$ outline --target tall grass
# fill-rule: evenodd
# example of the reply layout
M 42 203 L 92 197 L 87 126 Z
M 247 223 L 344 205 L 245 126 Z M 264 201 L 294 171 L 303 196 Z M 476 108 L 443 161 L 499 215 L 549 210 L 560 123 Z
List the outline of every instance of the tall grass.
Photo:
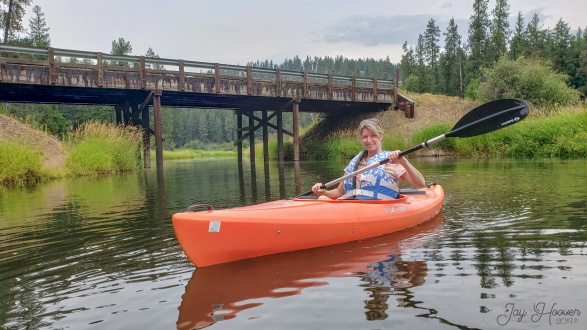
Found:
M 15 142 L 4 142 L 0 144 L 0 183 L 5 183 L 22 184 L 26 182 L 38 181 L 43 177 L 41 153 L 24 144 Z
M 67 142 L 70 149 L 68 158 L 66 160 L 66 167 L 68 172 L 73 175 L 78 175 L 101 174 L 114 172 L 129 171 L 136 169 L 140 162 L 141 153 L 139 152 L 142 140 L 142 134 L 138 128 L 129 126 L 120 126 L 98 122 L 86 122 L 77 129 L 68 135 Z
M 587 157 L 587 112 L 575 114 L 568 114 L 538 118 L 532 118 L 502 130 L 488 134 L 464 139 L 458 139 L 456 143 L 457 152 L 461 154 L 482 154 L 494 156 L 521 157 L 533 158 L 538 157 L 549 157 L 568 158 Z
M 180 149 L 171 151 L 163 150 L 163 159 L 166 160 L 192 159 L 197 158 L 210 158 L 229 157 L 233 157 L 237 155 L 237 150 L 230 151 L 224 150 L 204 150 L 184 149 Z M 152 158 L 153 162 L 156 159 Z M 154 153 L 154 151 L 151 152 Z

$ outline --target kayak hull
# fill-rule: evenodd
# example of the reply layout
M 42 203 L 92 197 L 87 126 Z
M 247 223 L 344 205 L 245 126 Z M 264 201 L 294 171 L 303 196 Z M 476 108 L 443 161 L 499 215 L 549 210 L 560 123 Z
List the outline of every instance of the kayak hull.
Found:
M 444 198 L 444 193 L 441 185 L 433 185 L 429 188 L 420 189 L 421 194 L 402 195 L 398 200 L 329 200 L 301 199 L 281 200 L 248 206 L 219 210 L 210 209 L 202 212 L 184 212 L 173 214 L 172 219 L 175 232 L 180 245 L 189 260 L 198 267 L 224 263 L 244 259 L 285 252 L 343 243 L 386 234 L 417 225 L 434 217 L 440 211 Z

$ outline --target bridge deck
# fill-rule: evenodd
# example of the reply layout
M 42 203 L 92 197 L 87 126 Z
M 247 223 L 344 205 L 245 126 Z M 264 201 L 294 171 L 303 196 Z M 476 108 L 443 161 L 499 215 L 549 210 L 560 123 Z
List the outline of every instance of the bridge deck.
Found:
M 2 45 L 0 51 L 30 54 L 31 59 L 0 57 L 0 101 L 17 102 L 104 104 L 118 105 L 124 100 L 135 99 L 140 103 L 151 90 L 161 90 L 161 106 L 180 107 L 258 109 L 276 109 L 289 99 L 300 100 L 300 111 L 323 112 L 333 112 L 349 110 L 370 111 L 388 108 L 397 96 L 394 81 L 286 71 L 180 60 L 146 58 L 142 56 L 119 56 L 97 53 L 49 48 L 45 49 Z M 59 62 L 60 56 L 81 57 L 86 59 L 85 64 Z M 154 66 L 164 67 L 164 69 L 150 69 Z

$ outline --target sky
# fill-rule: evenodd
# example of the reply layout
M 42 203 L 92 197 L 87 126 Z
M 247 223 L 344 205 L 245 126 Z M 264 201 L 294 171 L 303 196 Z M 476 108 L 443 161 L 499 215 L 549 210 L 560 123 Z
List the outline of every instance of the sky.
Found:
M 365 58 L 384 59 L 388 56 L 396 64 L 401 60 L 403 43 L 416 44 L 419 34 L 423 34 L 430 19 L 434 19 L 441 32 L 445 32 L 450 19 L 454 17 L 463 40 L 467 38 L 469 21 L 473 11 L 473 0 L 413 0 L 409 1 L 381 0 L 169 0 L 162 1 L 141 0 L 33 0 L 24 21 L 26 27 L 34 5 L 40 6 L 50 29 L 51 45 L 56 48 L 110 53 L 113 40 L 123 38 L 131 43 L 134 55 L 144 55 L 149 47 L 162 58 L 240 65 L 250 62 L 270 60 L 278 64 L 297 55 L 300 59 L 340 55 L 354 59 Z M 587 28 L 587 0 L 509 0 L 511 29 L 519 11 L 528 24 L 535 12 L 539 16 L 544 28 L 553 27 L 561 18 L 574 31 Z M 494 9 L 496 0 L 489 0 L 488 13 Z M 441 36 L 441 47 L 445 39 Z

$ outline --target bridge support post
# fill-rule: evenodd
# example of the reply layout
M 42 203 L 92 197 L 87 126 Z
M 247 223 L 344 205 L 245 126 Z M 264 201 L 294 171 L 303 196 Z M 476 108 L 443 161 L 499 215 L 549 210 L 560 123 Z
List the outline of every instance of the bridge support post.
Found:
M 155 142 L 156 160 L 157 168 L 163 168 L 163 148 L 162 144 L 163 144 L 162 132 L 161 111 L 161 100 L 162 90 L 157 89 L 153 95 L 153 99 L 155 134 Z
M 269 149 L 268 142 L 268 123 L 267 110 L 262 110 L 262 125 L 263 145 L 263 150 L 264 162 L 267 166 L 269 159 L 268 147 Z
M 284 155 L 283 134 L 283 124 L 282 111 L 283 110 L 279 109 L 276 114 L 277 120 L 276 118 L 277 126 L 277 130 L 278 152 L 278 159 L 279 163 L 284 162 Z
M 296 99 L 293 104 L 293 155 L 293 159 L 294 161 L 298 161 L 300 160 L 299 153 L 300 149 L 299 142 L 299 106 L 300 100 Z
M 248 132 L 249 136 L 250 154 L 250 160 L 251 164 L 255 164 L 255 151 L 254 130 L 255 132 L 254 126 L 255 128 L 254 119 L 254 111 L 249 109 L 248 113 L 249 121 L 248 120 L 249 125 L 248 127 L 249 131 Z
M 242 127 L 243 129 L 242 123 L 243 119 L 243 115 L 240 109 L 238 109 L 237 111 L 236 109 L 237 119 L 237 137 L 238 145 L 237 152 L 238 164 L 242 164 L 243 159 L 242 150 Z
M 132 124 L 132 115 L 130 110 L 131 104 L 132 103 L 128 100 L 124 102 L 122 106 L 122 112 L 124 124 Z
M 142 107 L 141 114 L 141 123 L 143 134 L 143 148 L 144 168 L 151 168 L 150 140 L 150 136 L 149 117 L 149 108 L 146 106 Z
M 116 119 L 115 118 L 116 122 L 117 125 L 121 125 L 123 123 L 122 114 L 124 106 L 124 104 L 118 104 L 114 106 L 115 115 Z

